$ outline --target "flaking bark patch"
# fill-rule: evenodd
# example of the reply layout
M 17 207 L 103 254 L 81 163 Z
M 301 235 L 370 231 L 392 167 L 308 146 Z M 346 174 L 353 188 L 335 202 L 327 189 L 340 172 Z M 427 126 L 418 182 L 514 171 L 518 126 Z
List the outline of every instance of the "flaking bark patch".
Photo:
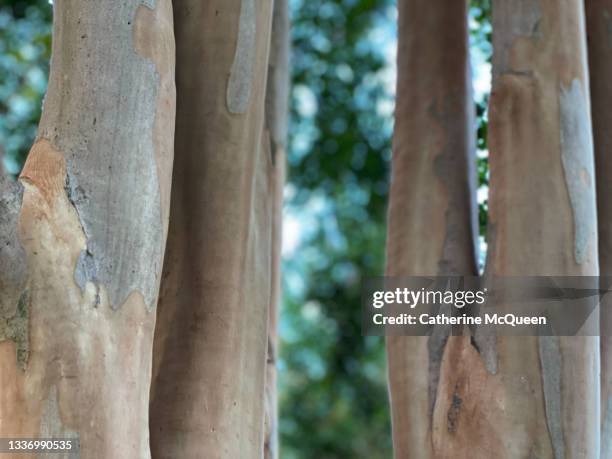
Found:
M 11 340 L 16 344 L 16 360 L 19 367 L 23 370 L 26 368 L 29 354 L 29 324 L 28 320 L 29 310 L 29 293 L 25 289 L 19 299 L 15 313 L 9 317 L 0 316 L 0 341 Z
M 174 130 L 176 110 L 175 65 L 175 41 L 172 17 L 173 13 L 170 0 L 157 1 L 155 8 L 142 5 L 138 8 L 134 19 L 133 36 L 134 47 L 137 53 L 153 63 L 159 79 L 156 101 L 152 140 L 159 184 L 163 233 L 164 242 L 166 238 L 169 216 L 171 181 L 174 152 Z
M 18 411 L 20 415 L 4 424 L 0 423 L 0 429 L 19 431 L 25 436 L 31 436 L 24 423 L 52 433 L 65 432 L 67 428 L 80 433 L 84 454 L 105 457 L 117 457 L 117 444 L 133 448 L 135 457 L 148 457 L 148 429 L 141 430 L 140 425 L 119 420 L 127 417 L 116 414 L 126 409 L 142 420 L 148 409 L 147 395 L 150 377 L 150 346 L 154 321 L 139 291 L 131 291 L 123 308 L 111 309 L 103 283 L 94 289 L 92 282 L 86 281 L 84 292 L 77 285 L 73 276 L 88 242 L 78 215 L 66 192 L 66 167 L 63 154 L 46 141 L 39 141 L 32 148 L 20 178 L 25 188 L 19 220 L 19 235 L 27 255 L 29 298 L 24 298 L 17 317 L 9 321 L 15 342 L 24 344 L 26 336 L 15 334 L 15 329 L 28 331 L 26 354 L 23 345 L 17 347 L 19 363 L 27 361 L 23 379 L 10 380 L 9 392 L 34 394 L 34 398 L 15 397 L 0 407 L 5 412 Z M 118 405 L 98 402 L 112 392 L 114 398 L 122 401 Z M 105 438 L 122 439 L 109 444 Z M 100 428 L 108 434 L 100 436 Z M 93 307 L 98 301 L 101 307 Z
M 152 336 L 155 318 L 147 309 L 141 291 L 153 286 L 155 291 L 144 292 L 150 302 L 156 296 L 162 247 L 162 222 L 152 129 L 160 99 L 156 97 L 159 81 L 154 63 L 139 54 L 131 38 L 138 9 L 150 11 L 138 0 L 125 0 L 110 7 L 102 2 L 55 2 L 52 71 L 38 138 L 30 153 L 20 179 L 25 190 L 15 226 L 27 260 L 27 286 L 29 291 L 9 315 L 0 313 L 0 328 L 2 339 L 0 371 L 3 396 L 0 406 L 0 436 L 59 437 L 58 432 L 79 432 L 83 457 L 150 457 L 148 426 L 139 421 L 148 418 Z M 165 5 L 163 26 L 172 33 L 172 13 L 168 14 L 169 1 L 157 0 Z M 112 310 L 109 297 L 120 300 L 126 290 L 125 304 Z M 28 362 L 24 372 L 13 363 L 16 351 L 18 362 Z M 148 35 L 158 40 L 168 35 L 154 30 Z M 173 141 L 170 126 L 164 126 L 170 145 Z M 173 66 L 174 50 L 168 43 L 169 54 Z M 80 274 L 84 290 L 77 287 Z M 4 311 L 5 293 L 0 291 Z M 98 282 L 96 291 L 90 279 Z M 92 307 L 97 300 L 102 307 Z
M 91 271 L 96 273 L 97 279 L 107 290 L 111 307 L 118 308 L 133 290 L 141 291 L 150 310 L 154 307 L 159 283 L 159 267 L 162 257 L 164 236 L 159 182 L 153 134 L 160 78 L 154 62 L 137 51 L 133 34 L 138 8 L 149 9 L 153 3 L 139 0 L 127 0 L 110 9 L 101 2 L 84 2 L 76 14 L 71 14 L 68 8 L 57 8 L 54 24 L 56 37 L 62 35 L 56 28 L 61 27 L 76 36 L 87 35 L 86 47 L 81 40 L 54 40 L 49 85 L 39 131 L 39 140 L 47 139 L 63 156 L 70 181 L 72 203 L 77 212 L 87 239 L 86 246 L 93 262 Z M 104 27 L 90 27 L 91 18 L 104 23 Z M 64 75 L 68 70 L 72 79 L 69 85 L 65 84 Z M 121 62 L 121 73 L 113 66 L 110 62 Z M 108 36 L 113 36 L 115 45 L 108 46 Z M 79 71 L 70 71 L 75 62 L 79 63 Z M 128 102 L 130 110 L 123 109 Z M 83 196 L 87 199 L 74 199 Z
M 14 314 L 20 297 L 25 287 L 27 275 L 25 252 L 19 240 L 17 228 L 18 217 L 22 199 L 23 189 L 19 183 L 11 181 L 0 172 L 0 320 L 9 318 Z
M 575 261 L 579 264 L 585 263 L 596 246 L 597 236 L 597 223 L 595 193 L 593 149 L 590 118 L 589 105 L 580 81 L 575 79 L 569 88 L 561 87 L 559 100 L 560 106 L 561 154 L 566 185 L 574 219 L 574 245 Z
M 482 358 L 472 344 L 469 336 L 450 336 L 446 346 L 441 371 L 440 385 L 433 417 L 433 428 L 430 433 L 433 446 L 432 458 L 445 458 L 464 457 L 489 459 L 495 457 L 503 440 L 499 432 L 493 425 L 503 419 L 505 408 L 504 392 L 501 379 L 490 374 L 484 366 Z
M 255 63 L 256 41 L 256 21 L 255 0 L 241 0 L 236 49 L 228 83 L 227 94 L 227 107 L 229 112 L 233 114 L 244 114 L 247 110 L 250 98 L 254 67 Z
M 95 303 L 96 307 L 100 303 L 99 294 L 99 287 L 97 284 L 98 280 L 96 264 L 92 253 L 86 248 L 81 252 L 75 267 L 74 275 L 74 279 L 84 295 L 88 281 L 93 284 L 96 291 L 96 297 Z M 70 175 L 66 173 L 66 187 L 65 185 L 66 196 L 79 217 L 79 221 L 84 235 L 87 236 L 82 220 L 78 214 L 78 210 L 81 204 L 87 200 L 86 195 L 80 187 L 74 188 L 70 179 Z
M 85 249 L 80 253 L 74 273 L 74 280 L 84 294 L 86 290 L 87 283 L 90 282 L 96 286 L 96 296 L 95 303 L 96 307 L 100 303 L 100 299 L 97 284 L 98 280 L 96 264 L 93 256 L 89 250 Z
M 561 364 L 562 366 L 559 338 L 555 336 L 542 336 L 538 338 L 540 362 L 542 373 L 542 385 L 544 392 L 545 407 L 546 419 L 550 437 L 553 448 L 555 459 L 561 459 L 565 458 L 565 446 L 562 427 L 561 398 Z

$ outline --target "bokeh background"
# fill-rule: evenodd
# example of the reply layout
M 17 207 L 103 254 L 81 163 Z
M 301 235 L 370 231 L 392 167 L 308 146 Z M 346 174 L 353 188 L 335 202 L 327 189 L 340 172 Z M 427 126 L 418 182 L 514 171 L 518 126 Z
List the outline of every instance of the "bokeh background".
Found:
M 385 222 L 393 124 L 397 9 L 395 0 L 289 0 L 292 20 L 292 89 L 288 160 L 289 174 L 285 195 L 283 262 L 283 301 L 280 324 L 281 356 L 279 363 L 280 425 L 281 457 L 285 459 L 387 459 L 392 457 L 389 412 L 387 397 L 384 339 L 360 335 L 360 292 L 362 278 L 384 273 Z M 5 170 L 14 177 L 19 172 L 36 131 L 47 80 L 51 39 L 52 4 L 47 0 L 0 0 L 0 152 Z M 478 123 L 476 128 L 482 260 L 486 251 L 485 234 L 488 190 L 487 105 L 490 89 L 491 26 L 489 0 L 472 0 L 469 18 L 475 102 Z

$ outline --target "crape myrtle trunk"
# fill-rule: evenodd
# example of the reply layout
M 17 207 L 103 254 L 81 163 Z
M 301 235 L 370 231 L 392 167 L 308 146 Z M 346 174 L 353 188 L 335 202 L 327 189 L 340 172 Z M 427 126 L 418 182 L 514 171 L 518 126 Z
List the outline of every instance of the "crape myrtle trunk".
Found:
M 612 211 L 612 137 L 612 91 L 610 87 L 612 76 L 612 38 L 610 34 L 612 7 L 612 0 L 585 0 L 587 30 L 594 146 L 595 154 L 597 193 L 599 259 L 602 289 L 610 289 L 612 285 Z M 601 458 L 612 459 L 612 299 L 607 295 L 603 297 L 600 315 L 601 389 Z
M 268 315 L 271 293 L 272 249 L 275 170 L 269 134 L 264 133 L 265 97 L 273 4 L 272 0 L 180 0 L 173 3 L 177 49 L 177 128 L 170 225 L 155 335 L 150 415 L 151 421 L 151 448 L 153 457 L 254 458 L 262 457 L 264 449 L 264 401 L 268 336 Z
M 50 80 L 37 137 L 17 184 L 5 184 L 0 203 L 0 437 L 80 437 L 82 458 L 149 458 L 148 409 L 155 308 L 161 274 L 168 219 L 175 113 L 173 16 L 170 0 L 115 2 L 111 8 L 105 2 L 61 0 L 54 2 L 53 44 Z
M 474 118 L 468 52 L 467 1 L 421 0 L 399 0 L 398 76 L 388 226 L 386 275 L 392 276 L 445 275 L 476 275 L 476 223 Z M 466 342 L 461 338 L 448 338 L 448 328 L 437 327 L 431 337 L 387 337 L 387 348 L 394 454 L 396 458 L 437 458 L 447 427 L 448 400 L 453 389 L 444 378 L 442 366 L 445 349 L 449 347 L 460 353 Z
M 489 116 L 491 182 L 488 273 L 495 276 L 598 276 L 597 220 L 595 198 L 595 186 L 583 4 L 578 0 L 564 2 L 513 0 L 495 2 L 493 10 L 493 84 Z M 498 457 L 578 458 L 599 456 L 599 338 L 591 336 L 575 337 L 499 337 L 488 350 L 491 360 L 484 375 L 469 377 L 471 385 L 480 387 L 480 415 L 489 427 L 464 431 L 465 442 L 480 445 L 482 451 L 496 451 Z
M 583 5 L 579 2 L 512 0 L 493 4 L 494 52 L 494 78 L 489 117 L 491 180 L 487 276 L 598 275 L 597 223 Z M 428 338 L 391 338 L 387 339 L 395 457 L 399 458 L 514 457 L 569 458 L 597 457 L 599 453 L 599 341 L 597 337 L 488 337 L 446 337 L 441 329 Z M 400 24 L 398 63 L 398 93 L 387 254 L 389 275 L 458 274 L 473 273 L 472 198 L 467 181 L 469 166 L 442 167 L 450 157 L 458 164 L 472 161 L 466 136 L 472 136 L 470 117 L 456 106 L 450 115 L 439 117 L 439 104 L 461 101 L 469 109 L 464 5 L 456 11 L 416 1 L 399 2 Z M 455 139 L 455 147 L 445 151 L 450 139 Z
M 265 103 L 265 133 L 269 138 L 273 166 L 272 189 L 272 252 L 271 291 L 269 313 L 266 381 L 264 459 L 275 459 L 279 458 L 278 439 L 277 376 L 278 340 L 278 319 L 281 302 L 281 267 L 283 192 L 285 180 L 289 106 L 290 72 L 289 54 L 290 50 L 290 29 L 288 0 L 275 0 L 274 6 L 270 52 Z

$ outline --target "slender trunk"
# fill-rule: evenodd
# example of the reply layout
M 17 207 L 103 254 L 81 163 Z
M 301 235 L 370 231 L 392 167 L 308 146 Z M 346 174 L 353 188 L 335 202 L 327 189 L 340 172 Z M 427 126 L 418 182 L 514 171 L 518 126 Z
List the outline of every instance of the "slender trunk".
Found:
M 290 30 L 288 0 L 275 0 L 274 5 L 270 53 L 265 105 L 267 134 L 269 135 L 273 167 L 272 188 L 272 247 L 271 292 L 268 329 L 268 351 L 266 377 L 266 402 L 264 452 L 264 459 L 275 459 L 279 458 L 278 445 L 277 371 L 278 339 L 278 318 L 281 301 L 281 266 L 283 193 L 285 178 L 290 78 L 289 53 L 290 47 Z
M 275 160 L 273 181 L 271 185 L 272 207 L 272 252 L 271 293 L 269 314 L 265 396 L 265 426 L 264 459 L 275 459 L 279 457 L 278 445 L 277 370 L 278 348 L 278 318 L 281 301 L 281 242 L 283 199 L 283 188 L 285 181 L 286 170 L 285 159 L 285 151 L 279 147 L 274 155 Z
M 151 408 L 151 443 L 153 456 L 161 458 L 195 457 L 220 458 L 261 458 L 264 447 L 264 395 L 271 268 L 272 184 L 274 175 L 269 142 L 263 135 L 264 102 L 272 17 L 272 1 L 236 0 L 183 0 L 175 3 L 175 27 L 177 43 L 177 115 L 176 156 L 172 195 L 172 212 L 156 328 Z
M 598 241 L 600 273 L 603 278 L 602 288 L 609 289 L 612 285 L 607 277 L 612 276 L 612 185 L 610 181 L 612 170 L 612 114 L 610 110 L 612 103 L 612 92 L 609 87 L 612 76 L 612 37 L 610 33 L 612 25 L 612 0 L 585 0 L 590 78 L 596 174 L 598 215 Z M 612 300 L 609 295 L 603 298 L 603 306 L 600 313 L 601 393 L 601 459 L 612 459 Z
M 54 3 L 53 49 L 50 79 L 38 135 L 20 177 L 24 192 L 19 213 L 13 197 L 9 206 L 10 225 L 17 224 L 18 244 L 15 235 L 0 227 L 3 235 L 10 234 L 10 249 L 0 251 L 0 267 L 13 266 L 19 276 L 1 269 L 0 312 L 0 437 L 37 437 L 80 436 L 82 457 L 126 458 L 149 457 L 148 398 L 151 373 L 152 337 L 167 225 L 174 127 L 174 43 L 170 0 L 147 3 L 131 0 L 109 7 L 101 2 L 61 0 Z
M 443 275 L 477 275 L 475 250 L 477 226 L 476 221 L 473 130 L 473 108 L 468 53 L 467 1 L 400 0 L 397 99 L 388 226 L 387 276 Z M 442 358 L 446 347 L 460 348 L 466 344 L 462 338 L 448 338 L 448 329 L 439 326 L 430 337 L 387 337 L 387 344 L 394 452 L 396 458 L 438 458 L 436 433 L 439 429 L 434 416 L 438 397 L 445 399 L 446 386 L 440 386 Z
M 554 0 L 511 0 L 496 2 L 493 11 L 494 44 L 493 85 L 489 116 L 491 178 L 488 274 L 499 276 L 529 276 L 598 275 L 594 174 L 583 5 L 580 0 L 559 2 Z M 597 337 L 498 337 L 492 345 L 493 363 L 484 374 L 476 362 L 470 367 L 469 386 L 479 388 L 466 395 L 479 398 L 478 421 L 469 421 L 467 413 L 459 419 L 457 432 L 449 438 L 449 451 L 466 451 L 476 448 L 480 453 L 471 457 L 494 457 L 593 458 L 599 456 L 599 341 Z

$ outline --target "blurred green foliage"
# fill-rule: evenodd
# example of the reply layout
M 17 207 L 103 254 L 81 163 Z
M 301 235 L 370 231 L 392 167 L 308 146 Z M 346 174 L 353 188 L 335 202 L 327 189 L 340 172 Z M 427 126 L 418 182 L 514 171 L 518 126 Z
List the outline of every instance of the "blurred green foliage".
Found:
M 288 459 L 368 458 L 391 458 L 391 443 L 383 339 L 376 337 L 365 338 L 361 335 L 360 296 L 363 277 L 380 275 L 384 270 L 385 220 L 392 127 L 393 79 L 388 76 L 390 63 L 385 52 L 394 48 L 396 14 L 393 2 L 386 0 L 309 0 L 292 2 L 292 49 L 293 89 L 289 161 L 288 216 L 299 221 L 300 240 L 298 246 L 284 257 L 285 298 L 281 323 L 280 397 L 281 423 L 281 458 Z
M 385 222 L 393 122 L 395 24 L 397 15 L 394 0 L 290 0 L 292 19 L 292 92 L 285 238 L 290 240 L 284 254 L 284 301 L 281 320 L 281 357 L 279 362 L 281 458 L 286 459 L 379 459 L 392 457 L 383 339 L 360 336 L 360 292 L 362 278 L 384 273 Z M 0 0 L 0 143 L 9 172 L 17 173 L 33 140 L 48 72 L 52 8 L 47 0 Z M 472 0 L 470 15 L 471 47 L 477 52 L 476 67 L 491 60 L 490 0 Z M 479 183 L 482 190 L 488 187 L 487 132 L 487 93 L 476 96 Z M 486 231 L 486 197 L 480 200 L 481 235 Z
M 46 88 L 51 45 L 51 23 L 52 7 L 47 0 L 0 0 L 0 152 L 4 152 L 4 165 L 11 174 L 17 174 L 35 136 L 37 124 L 40 117 L 42 99 Z
M 486 241 L 486 234 L 488 210 L 488 203 L 489 171 L 487 137 L 488 133 L 488 111 L 489 93 L 476 94 L 477 152 L 477 162 L 478 184 L 481 196 L 478 203 L 479 211 L 479 232 L 482 239 Z M 474 71 L 483 71 L 482 67 L 485 66 L 490 75 L 492 51 L 491 0 L 471 0 L 470 17 L 470 42 L 473 66 L 481 68 Z M 480 250 L 485 251 L 487 247 L 483 244 Z M 484 262 L 484 252 L 481 257 L 481 262 Z M 487 192 L 482 193 L 483 189 Z

